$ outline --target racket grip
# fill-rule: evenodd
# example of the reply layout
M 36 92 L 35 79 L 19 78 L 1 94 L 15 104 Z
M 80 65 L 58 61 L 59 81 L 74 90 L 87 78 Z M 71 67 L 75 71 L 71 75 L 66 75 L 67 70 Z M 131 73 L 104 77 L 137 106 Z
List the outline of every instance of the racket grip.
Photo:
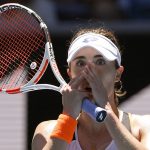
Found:
M 98 107 L 92 103 L 86 98 L 83 100 L 82 106 L 82 110 L 88 114 L 91 118 L 98 122 L 103 122 L 107 115 L 107 114 L 106 110 L 100 107 Z

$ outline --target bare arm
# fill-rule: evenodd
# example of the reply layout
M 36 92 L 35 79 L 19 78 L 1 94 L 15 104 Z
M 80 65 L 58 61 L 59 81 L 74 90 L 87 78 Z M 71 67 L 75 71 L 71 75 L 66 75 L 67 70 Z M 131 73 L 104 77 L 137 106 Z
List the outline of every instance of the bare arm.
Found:
M 139 130 L 140 136 L 140 142 L 149 150 L 150 148 L 150 141 L 149 143 L 150 139 L 150 116 L 149 115 L 139 116 L 137 115 L 136 117 L 135 115 L 136 125 L 137 123 L 140 128 Z
M 57 122 L 56 120 L 54 121 L 44 122 L 38 125 L 35 131 L 35 133 L 33 137 L 32 146 L 32 150 L 60 150 L 61 147 L 61 150 L 66 150 L 68 145 L 68 143 L 58 138 L 51 138 L 50 136 Z M 84 92 L 76 90 L 83 78 L 81 76 L 76 78 L 75 78 L 70 81 L 69 85 L 65 85 L 62 90 L 62 96 L 63 112 L 68 115 L 75 119 L 77 118 L 81 110 L 82 99 L 87 96 L 86 92 Z
M 68 144 L 64 141 L 59 139 L 54 138 L 50 138 L 50 135 L 53 129 L 56 124 L 57 121 L 56 120 L 54 121 L 46 121 L 39 124 L 36 129 L 32 140 L 32 150 L 60 150 L 60 146 L 61 148 L 61 150 L 66 150 Z
M 105 124 L 111 136 L 115 142 L 119 150 L 150 150 L 150 146 L 147 144 L 150 139 L 149 136 L 150 129 L 147 129 L 148 125 L 145 121 L 145 126 L 143 126 L 140 124 L 138 124 L 140 131 L 138 134 L 141 134 L 142 136 L 140 140 L 136 138 L 132 135 L 120 121 L 112 109 L 111 105 L 113 106 L 114 105 L 110 95 L 113 94 L 106 87 L 104 80 L 105 79 L 103 76 L 103 83 L 101 77 L 97 70 L 98 70 L 98 67 L 94 65 L 89 63 L 88 66 L 86 66 L 82 73 L 83 75 L 90 85 L 90 86 L 92 89 L 92 93 L 95 100 L 98 105 L 106 109 L 108 114 L 105 120 Z M 116 72 L 112 72 L 113 75 L 115 80 L 117 79 Z M 120 71 L 118 68 L 118 72 Z
M 145 122 L 147 124 L 143 125 L 139 124 L 141 127 L 138 134 L 142 134 L 141 139 L 136 139 L 126 128 L 119 120 L 118 118 L 112 111 L 108 110 L 108 115 L 105 121 L 105 123 L 109 132 L 114 140 L 119 150 L 150 150 L 150 144 L 148 144 L 150 140 L 150 127 L 147 126 L 149 125 Z

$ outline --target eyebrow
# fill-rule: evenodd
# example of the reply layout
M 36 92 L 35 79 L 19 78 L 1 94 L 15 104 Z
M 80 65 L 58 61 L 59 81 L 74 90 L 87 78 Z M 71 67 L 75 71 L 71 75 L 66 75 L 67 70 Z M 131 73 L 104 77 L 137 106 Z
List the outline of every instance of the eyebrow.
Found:
M 73 61 L 79 59 L 85 59 L 85 56 L 78 56 L 74 58 Z M 99 54 L 100 55 L 95 55 L 94 58 L 98 58 L 99 57 L 103 58 L 103 56 Z

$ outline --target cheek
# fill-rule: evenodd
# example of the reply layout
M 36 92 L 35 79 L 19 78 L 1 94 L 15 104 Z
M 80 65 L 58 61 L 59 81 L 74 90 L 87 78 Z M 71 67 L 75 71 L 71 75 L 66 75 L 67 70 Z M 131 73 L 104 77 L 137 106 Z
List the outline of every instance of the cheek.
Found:
M 72 78 L 73 78 L 79 75 L 83 69 L 75 67 L 76 66 L 72 65 L 70 67 L 70 73 Z
M 116 72 L 114 69 L 113 71 L 111 67 L 110 69 L 108 69 L 102 72 L 101 75 L 101 79 L 103 83 L 103 84 L 106 89 L 109 95 L 110 94 L 113 92 L 114 92 L 114 84 Z

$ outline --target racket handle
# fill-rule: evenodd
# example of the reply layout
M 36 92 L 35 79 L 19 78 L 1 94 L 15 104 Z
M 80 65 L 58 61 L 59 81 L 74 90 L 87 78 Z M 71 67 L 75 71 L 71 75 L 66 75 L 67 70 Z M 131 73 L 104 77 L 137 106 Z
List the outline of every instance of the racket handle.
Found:
M 82 106 L 82 110 L 88 114 L 91 118 L 98 122 L 103 122 L 107 115 L 107 114 L 106 110 L 100 107 L 98 107 L 92 103 L 86 98 L 83 100 Z

